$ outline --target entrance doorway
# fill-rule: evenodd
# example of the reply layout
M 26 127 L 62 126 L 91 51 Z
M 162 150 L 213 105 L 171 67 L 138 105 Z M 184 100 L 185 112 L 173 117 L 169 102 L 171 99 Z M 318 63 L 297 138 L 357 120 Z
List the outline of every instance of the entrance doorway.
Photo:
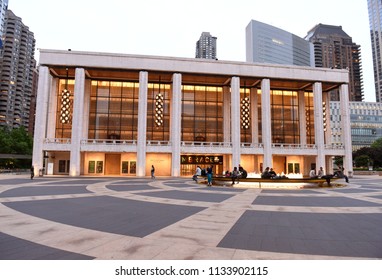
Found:
M 213 172 L 215 175 L 219 175 L 223 174 L 223 156 L 219 155 L 220 156 L 214 155 L 181 155 L 181 176 L 191 176 L 196 173 L 195 172 L 198 165 L 202 168 L 200 169 L 205 169 L 211 165 L 213 166 Z
M 120 175 L 120 169 L 121 155 L 119 154 L 105 154 L 105 175 Z

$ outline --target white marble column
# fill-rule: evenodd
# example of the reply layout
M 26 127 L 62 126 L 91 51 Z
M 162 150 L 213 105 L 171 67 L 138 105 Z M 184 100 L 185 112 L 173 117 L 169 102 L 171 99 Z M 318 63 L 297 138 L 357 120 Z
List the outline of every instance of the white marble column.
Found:
M 57 108 L 57 92 L 54 90 L 52 93 L 52 89 L 56 89 L 58 87 L 58 83 L 59 79 L 57 78 L 51 78 L 51 94 L 49 94 L 48 118 L 47 123 L 47 133 L 46 138 L 52 139 L 56 137 L 56 128 Z
M 317 149 L 316 167 L 317 171 L 320 167 L 325 167 L 325 149 L 324 136 L 323 119 L 322 86 L 321 82 L 315 82 L 313 88 L 313 92 L 314 114 L 314 118 L 315 138 L 315 142 Z
M 251 126 L 252 140 L 252 144 L 257 145 L 259 142 L 259 135 L 258 116 L 258 89 L 256 88 L 251 88 L 250 91 L 250 109 L 251 115 L 250 113 L 251 121 Z
M 38 90 L 37 94 L 36 103 L 35 128 L 34 132 L 33 153 L 32 164 L 34 167 L 34 171 L 35 175 L 38 175 L 39 169 L 43 169 L 43 149 L 44 139 L 46 138 L 47 122 L 47 116 L 49 104 L 49 97 L 51 86 L 51 81 L 52 79 L 49 73 L 49 68 L 45 66 L 40 66 L 39 69 Z
M 89 121 L 90 103 L 91 85 L 91 81 L 90 79 L 85 81 L 85 89 L 84 102 L 83 121 L 83 128 L 82 139 L 88 139 Z
M 303 91 L 299 91 L 298 94 L 298 107 L 299 113 L 298 111 L 299 116 L 299 120 L 300 138 L 300 145 L 304 146 L 307 144 L 306 127 L 307 122 L 306 121 L 306 115 L 305 96 L 305 92 Z
M 223 127 L 224 139 L 224 143 L 231 143 L 231 136 L 230 138 L 231 132 L 231 115 L 230 117 L 231 111 L 231 100 L 230 89 L 228 86 L 224 86 L 223 89 Z
M 172 176 L 176 177 L 180 176 L 181 169 L 180 162 L 180 158 L 181 154 L 180 150 L 181 142 L 181 127 L 182 105 L 182 75 L 178 73 L 173 74 L 172 95 L 172 106 L 171 117 L 171 132 L 172 158 Z
M 146 143 L 147 121 L 147 106 L 148 84 L 148 72 L 142 70 L 139 74 L 139 92 L 138 115 L 138 124 L 137 147 L 137 176 L 142 177 L 146 175 Z
M 271 118 L 271 114 L 270 93 L 271 95 L 270 86 L 270 79 L 263 79 L 261 83 L 261 90 L 262 92 L 261 96 L 262 100 L 262 140 L 264 153 L 263 168 L 270 167 L 272 166 L 272 134 L 271 127 L 272 129 Z
M 240 157 L 241 159 L 240 152 L 240 77 L 232 77 L 231 82 L 231 131 L 232 153 L 232 167 L 237 167 L 240 163 Z
M 352 176 L 353 171 L 352 158 L 352 152 L 351 129 L 350 118 L 349 97 L 348 86 L 349 85 L 345 84 L 340 86 L 340 105 L 341 119 L 342 137 L 342 141 L 345 147 L 345 156 L 343 160 L 344 170 L 345 168 L 345 174 L 348 174 Z
M 82 68 L 76 68 L 75 73 L 74 99 L 73 105 L 72 126 L 71 142 L 70 161 L 70 168 L 69 172 L 70 176 L 79 176 L 81 172 L 81 153 L 80 151 L 83 132 L 84 103 L 85 85 L 85 70 Z
M 324 129 L 324 143 L 328 145 L 332 143 L 331 125 L 330 122 L 330 95 L 328 92 L 324 92 L 322 96 L 323 96 L 323 104 L 325 101 L 325 116 L 323 116 L 323 121 L 326 122 L 326 132 Z M 322 105 L 324 106 L 324 104 Z M 324 107 L 322 108 L 324 109 Z

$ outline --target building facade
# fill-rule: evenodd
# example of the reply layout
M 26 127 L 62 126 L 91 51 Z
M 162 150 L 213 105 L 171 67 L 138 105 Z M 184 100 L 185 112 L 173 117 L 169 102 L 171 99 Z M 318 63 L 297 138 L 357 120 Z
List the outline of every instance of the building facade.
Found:
M 370 147 L 373 142 L 382 137 L 382 103 L 370 102 L 350 102 L 349 106 L 350 112 L 351 135 L 353 152 L 363 147 Z M 340 102 L 330 102 L 332 134 L 333 136 L 332 143 L 341 143 L 342 139 L 341 136 L 342 132 L 341 125 L 341 121 Z
M 5 24 L 6 12 L 8 8 L 8 0 L 0 0 L 0 39 L 3 40 L 3 37 L 5 28 Z
M 376 102 L 382 102 L 382 52 L 381 48 L 382 42 L 382 5 L 381 1 L 377 0 L 368 0 L 368 7 L 369 19 L 371 42 L 373 59 L 374 75 L 376 98 Z
M 191 176 L 199 164 L 202 168 L 212 164 L 216 175 L 241 164 L 249 172 L 260 173 L 266 166 L 271 166 L 279 173 L 298 173 L 307 176 L 312 166 L 323 166 L 327 172 L 332 172 L 332 156 L 343 156 L 345 169 L 352 173 L 352 165 L 348 89 L 348 72 L 344 70 L 274 65 L 260 65 L 251 63 L 163 57 L 50 50 L 40 50 L 40 60 L 33 159 L 36 175 L 41 168 L 48 174 L 93 175 L 145 176 L 150 174 L 151 165 L 155 166 L 157 176 Z M 329 102 L 328 91 L 339 87 L 340 95 L 342 142 L 332 144 L 329 120 Z
M 314 44 L 314 56 L 315 62 L 314 66 L 317 67 L 341 69 L 347 69 L 349 72 L 349 97 L 350 101 L 363 101 L 363 84 L 361 58 L 361 50 L 360 46 L 352 42 L 352 38 L 343 31 L 341 26 L 337 26 L 318 24 L 309 31 L 305 39 Z M 339 100 L 338 91 L 333 91 L 330 98 L 334 101 Z
M 21 19 L 14 14 L 11 10 L 7 10 L 6 15 L 6 21 L 3 45 L 3 55 L 0 60 L 0 126 L 5 126 L 9 128 L 16 128 L 22 126 L 29 128 L 29 117 L 31 97 L 33 93 L 33 79 L 35 74 L 36 62 L 34 58 L 35 46 L 34 34 L 30 31 L 28 27 L 24 25 Z
M 314 57 L 311 55 L 312 45 L 304 39 L 286 31 L 278 28 L 252 19 L 246 28 L 246 62 L 281 64 L 287 65 L 310 66 L 314 65 L 312 58 Z
M 209 32 L 202 32 L 200 38 L 196 43 L 196 49 L 195 58 L 213 59 L 217 59 L 217 37 L 212 36 Z

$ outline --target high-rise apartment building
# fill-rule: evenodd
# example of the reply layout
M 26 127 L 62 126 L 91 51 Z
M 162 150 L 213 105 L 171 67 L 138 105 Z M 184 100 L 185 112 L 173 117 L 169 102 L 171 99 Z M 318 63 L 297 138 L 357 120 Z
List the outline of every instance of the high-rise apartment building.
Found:
M 34 35 L 27 26 L 23 24 L 22 19 L 16 16 L 11 10 L 7 10 L 6 14 L 3 47 L 3 55 L 0 60 L 0 126 L 6 126 L 10 128 L 16 128 L 22 126 L 28 128 L 29 124 L 30 104 L 33 91 L 33 78 L 35 74 L 36 62 L 34 58 L 35 46 L 35 42 Z
M 246 28 L 246 61 L 248 62 L 292 65 L 305 66 L 313 66 L 314 62 L 313 62 L 311 53 L 312 45 L 306 40 L 284 30 L 278 28 L 252 19 Z
M 198 58 L 213 59 L 217 59 L 217 37 L 212 36 L 209 32 L 202 32 L 200 38 L 196 43 L 196 52 L 195 57 Z
M 370 30 L 371 42 L 373 58 L 374 73 L 374 77 L 376 97 L 376 102 L 382 102 L 382 52 L 381 48 L 382 36 L 382 4 L 380 0 L 368 0 L 368 7 Z
M 8 8 L 8 0 L 0 0 L 0 37 L 4 37 L 3 36 L 4 31 L 5 23 L 6 12 Z
M 361 47 L 353 42 L 351 37 L 343 31 L 341 26 L 337 26 L 318 24 L 309 31 L 305 39 L 314 44 L 314 51 L 315 67 L 331 68 L 338 69 L 347 69 L 349 72 L 349 97 L 350 101 L 363 101 L 363 84 L 362 77 L 361 54 Z M 338 91 L 333 91 L 331 94 L 331 100 L 335 101 L 338 100 Z

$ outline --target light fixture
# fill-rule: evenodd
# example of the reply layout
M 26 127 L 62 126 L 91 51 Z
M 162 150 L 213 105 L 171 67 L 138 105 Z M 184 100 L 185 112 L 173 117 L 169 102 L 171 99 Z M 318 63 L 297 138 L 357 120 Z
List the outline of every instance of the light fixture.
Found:
M 241 128 L 244 129 L 249 129 L 250 125 L 250 104 L 249 97 L 246 97 L 241 100 L 241 120 L 242 120 L 241 124 Z
M 71 93 L 68 89 L 68 67 L 66 70 L 66 77 L 65 88 L 61 91 L 61 95 L 60 114 L 60 122 L 63 124 L 70 124 L 72 120 L 71 111 L 71 102 L 70 97 Z
M 155 124 L 157 127 L 161 127 L 163 124 L 163 113 L 164 101 L 164 97 L 162 93 L 158 93 L 155 97 Z
M 327 125 L 326 110 L 326 102 L 324 102 L 326 101 L 322 102 L 323 118 L 323 127 L 325 133 L 327 129 Z

